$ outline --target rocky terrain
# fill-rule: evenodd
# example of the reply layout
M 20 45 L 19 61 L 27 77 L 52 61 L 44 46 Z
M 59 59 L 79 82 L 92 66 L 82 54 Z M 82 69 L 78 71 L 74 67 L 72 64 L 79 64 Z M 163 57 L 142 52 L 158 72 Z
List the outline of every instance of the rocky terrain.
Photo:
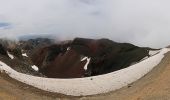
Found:
M 76 38 L 73 40 L 63 41 L 59 42 L 55 42 L 54 40 L 46 38 L 38 38 L 34 39 L 24 40 L 14 43 L 6 41 L 2 41 L 0 47 L 1 48 L 0 53 L 3 57 L 2 56 L 3 61 L 9 65 L 10 65 L 16 70 L 23 73 L 41 76 L 53 78 L 76 78 L 93 76 L 100 75 L 108 73 L 125 68 L 140 61 L 145 57 L 149 56 L 149 48 L 146 48 L 138 47 L 134 45 L 127 43 L 118 43 L 108 39 L 92 39 L 80 38 Z M 37 66 L 39 70 L 37 71 L 34 70 L 30 67 L 34 65 L 35 65 Z M 9 55 L 11 55 L 15 58 L 10 59 Z
M 169 72 L 170 66 L 169 61 L 170 63 L 170 53 L 167 53 L 164 58 L 159 65 L 158 65 L 150 72 L 142 78 L 136 82 L 133 83 L 116 91 L 111 92 L 104 94 L 91 96 L 81 97 L 76 97 L 64 96 L 60 94 L 55 94 L 42 91 L 14 80 L 3 74 L 0 74 L 0 99 L 3 100 L 31 100 L 57 100 L 104 100 L 102 99 L 109 100 L 134 100 L 169 100 L 170 96 L 170 92 L 169 81 L 170 81 L 169 77 L 170 73 Z
M 133 65 L 159 53 L 159 50 L 148 48 L 142 47 L 138 47 L 128 43 L 119 43 L 112 41 L 108 39 L 94 39 L 76 38 L 73 40 L 58 42 L 53 41 L 55 40 L 49 39 L 38 38 L 28 40 L 15 42 L 7 40 L 1 40 L 0 49 L 0 61 L 5 63 L 18 72 L 26 74 L 40 77 L 57 78 L 75 78 L 95 76 L 112 72 L 125 68 L 131 65 Z M 4 72 L 0 72 L 0 99 L 11 100 L 18 100 L 22 99 L 26 96 L 33 100 L 47 100 L 45 99 L 53 100 L 61 98 L 64 99 L 84 99 L 82 100 L 91 99 L 101 99 L 105 98 L 109 100 L 113 98 L 116 100 L 124 100 L 125 98 L 128 100 L 158 100 L 168 100 L 168 92 L 169 94 L 168 82 L 169 54 L 169 52 L 161 63 L 155 68 L 149 74 L 138 81 L 134 83 L 128 85 L 128 86 L 116 91 L 100 95 L 95 96 L 79 97 L 75 97 L 67 96 L 55 93 L 45 92 L 27 85 L 19 82 L 9 77 Z M 14 91 L 16 91 L 21 94 L 16 94 Z M 157 84 L 163 84 L 163 87 L 159 85 Z

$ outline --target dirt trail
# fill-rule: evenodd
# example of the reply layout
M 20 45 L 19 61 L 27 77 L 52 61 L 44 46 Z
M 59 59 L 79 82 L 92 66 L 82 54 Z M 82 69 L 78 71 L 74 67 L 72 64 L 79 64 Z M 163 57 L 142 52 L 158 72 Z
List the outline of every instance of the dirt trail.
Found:
M 2 76 L 0 76 L 0 100 L 45 100 L 49 99 L 47 100 L 52 100 L 52 99 L 46 96 L 35 94 L 35 92 L 31 92 L 30 90 L 26 90 L 29 89 L 29 86 L 27 86 L 23 84 L 18 83 L 14 81 L 10 82 L 7 78 L 6 80 L 6 75 L 4 80 L 4 74 L 2 78 Z M 1 73 L 0 75 L 2 75 Z
M 0 100 L 55 100 L 62 99 L 60 100 L 67 99 L 71 99 L 76 100 L 74 99 L 87 100 L 170 100 L 170 52 L 168 52 L 160 64 L 153 69 L 152 71 L 142 78 L 136 82 L 133 83 L 116 91 L 100 95 L 91 96 L 83 97 L 69 97 L 57 94 L 53 94 L 36 89 L 32 87 L 28 86 L 16 81 L 10 79 L 5 76 L 0 74 Z

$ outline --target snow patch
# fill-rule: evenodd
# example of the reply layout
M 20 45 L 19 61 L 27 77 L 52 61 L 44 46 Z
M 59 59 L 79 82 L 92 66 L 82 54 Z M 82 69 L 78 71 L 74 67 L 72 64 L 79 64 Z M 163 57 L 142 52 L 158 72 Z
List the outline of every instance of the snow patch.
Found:
M 32 69 L 34 69 L 36 71 L 38 71 L 39 70 L 37 66 L 33 65 L 32 67 L 31 65 Z
M 89 58 L 87 57 L 85 57 L 80 60 L 83 61 Z
M 21 55 L 27 57 L 28 57 L 26 53 L 25 53 L 23 54 Z
M 87 60 L 87 61 L 84 67 L 84 70 L 87 70 L 87 68 L 90 62 L 91 58 L 85 57 L 80 60 L 82 61 Z
M 60 93 L 68 95 L 79 96 L 91 95 L 109 92 L 110 91 L 114 91 L 114 90 L 122 88 L 124 86 L 126 86 L 131 83 L 139 79 L 152 70 L 155 66 L 159 64 L 163 58 L 165 53 L 167 53 L 170 49 L 166 48 L 163 48 L 159 53 L 144 60 L 136 64 L 126 68 L 116 71 L 106 74 L 97 76 L 82 78 L 65 79 L 51 78 L 46 78 L 33 76 L 20 73 L 14 70 L 10 67 L 4 63 L 0 61 L 0 70 L 3 71 L 3 70 L 11 77 L 17 80 L 27 84 L 38 88 L 43 90 L 51 92 Z
M 67 51 L 71 49 L 70 47 L 67 47 Z
M 8 56 L 12 59 L 14 59 L 14 56 L 7 51 Z

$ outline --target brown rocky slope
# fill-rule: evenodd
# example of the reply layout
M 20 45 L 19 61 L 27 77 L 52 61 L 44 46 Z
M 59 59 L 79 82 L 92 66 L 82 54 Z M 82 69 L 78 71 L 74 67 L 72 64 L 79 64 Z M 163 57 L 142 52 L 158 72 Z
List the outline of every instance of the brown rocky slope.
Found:
M 0 74 L 0 100 L 46 100 L 92 100 L 138 100 L 169 100 L 170 96 L 170 83 L 169 85 L 170 80 L 169 76 L 170 76 L 170 52 L 168 52 L 163 59 L 159 65 L 158 65 L 150 72 L 142 78 L 136 82 L 133 83 L 126 87 L 124 87 L 121 89 L 109 93 L 98 95 L 83 97 L 70 97 L 54 94 L 48 93 L 31 87 L 23 84 L 12 79 L 3 74 Z

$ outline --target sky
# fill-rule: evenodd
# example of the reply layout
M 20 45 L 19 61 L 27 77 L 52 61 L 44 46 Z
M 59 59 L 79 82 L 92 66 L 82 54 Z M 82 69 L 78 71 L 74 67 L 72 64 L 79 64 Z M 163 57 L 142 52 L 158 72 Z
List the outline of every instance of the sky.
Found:
M 100 38 L 108 38 L 114 41 L 119 42 L 125 42 L 132 43 L 139 46 L 147 46 L 157 48 L 164 47 L 170 44 L 170 11 L 169 13 L 170 5 L 169 7 L 170 1 L 168 0 L 0 0 L 0 37 L 6 37 L 15 39 L 21 36 L 30 35 L 42 35 L 54 37 L 59 40 L 72 39 L 76 37 L 93 38 L 99 39 Z

